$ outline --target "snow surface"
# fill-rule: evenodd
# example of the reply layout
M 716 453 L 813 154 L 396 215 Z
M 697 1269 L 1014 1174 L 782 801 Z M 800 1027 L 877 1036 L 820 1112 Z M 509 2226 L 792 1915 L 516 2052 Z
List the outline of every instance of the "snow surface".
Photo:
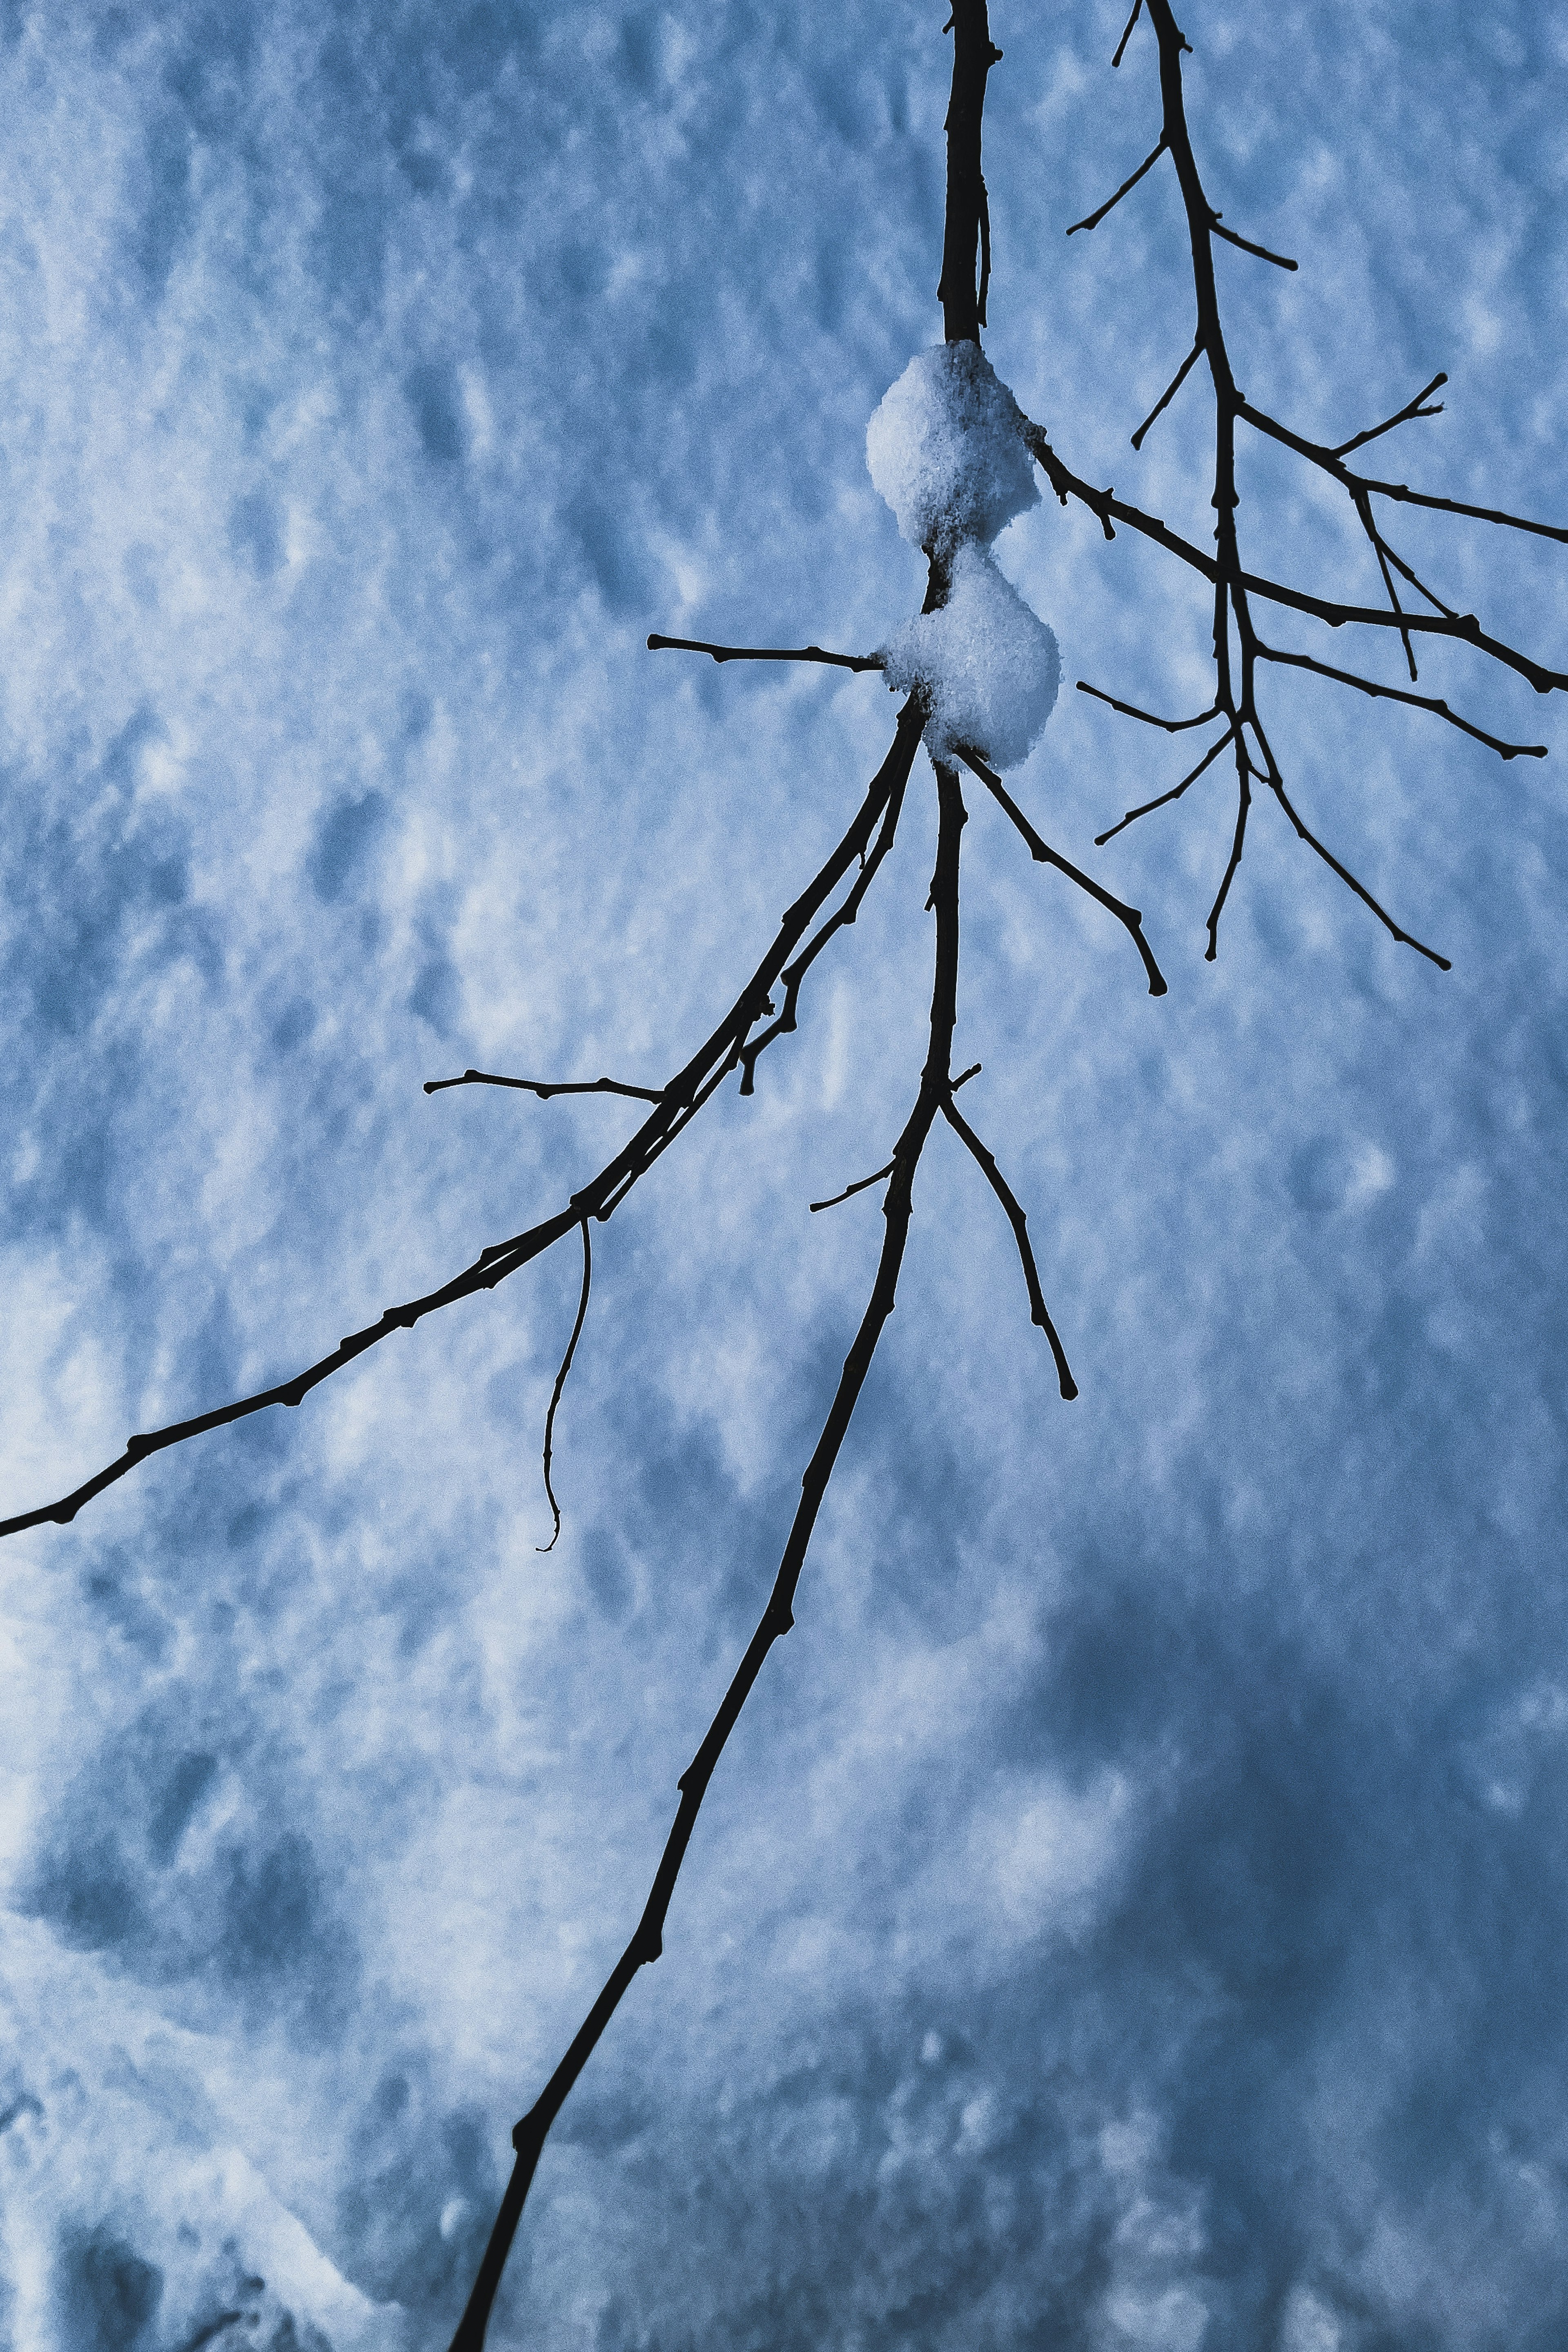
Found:
M 910 621 L 882 649 L 889 690 L 922 689 L 930 710 L 924 739 L 933 757 L 949 756 L 959 745 L 979 751 L 996 767 L 1016 766 L 1028 755 L 1057 700 L 1060 666 L 1057 640 L 1002 574 L 985 550 L 1010 520 L 1038 501 L 1032 460 L 1021 436 L 1022 412 L 976 343 L 940 344 L 917 355 L 881 401 L 868 427 L 866 454 L 873 482 L 896 516 L 901 535 L 949 567 L 947 604 Z
M 924 738 L 933 756 L 946 756 L 960 745 L 979 752 L 996 768 L 1015 767 L 1027 756 L 1055 706 L 1059 684 L 1059 653 L 1055 635 L 1028 607 L 982 546 L 964 541 L 952 558 L 949 601 L 938 610 L 915 615 L 883 648 L 887 684 L 900 694 L 920 686 L 929 697 L 930 712 Z

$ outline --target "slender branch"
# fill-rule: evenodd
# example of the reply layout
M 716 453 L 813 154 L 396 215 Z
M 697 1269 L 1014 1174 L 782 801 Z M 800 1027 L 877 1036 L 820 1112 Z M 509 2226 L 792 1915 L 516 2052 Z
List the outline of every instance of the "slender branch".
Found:
M 895 1160 L 891 1160 L 882 1168 L 867 1177 L 852 1183 L 838 1194 L 824 1200 L 808 1203 L 811 1213 L 816 1213 L 840 1204 L 891 1175 L 897 1164 Z
M 543 1554 L 552 1550 L 561 1532 L 562 1517 L 552 1483 L 552 1441 L 555 1417 L 588 1309 L 592 1274 L 592 1255 L 589 1220 L 585 1214 L 581 1221 L 583 1267 L 581 1292 L 575 1320 L 557 1375 L 546 1417 L 542 1454 L 544 1487 L 552 1512 L 553 1530 L 549 1545 L 535 1548 Z
M 130 1438 L 122 1455 L 63 1497 L 0 1521 L 0 1539 L 46 1523 L 69 1524 L 82 1507 L 151 1455 L 276 1405 L 297 1406 L 310 1391 L 396 1330 L 410 1328 L 426 1315 L 494 1287 L 574 1230 L 585 1214 L 605 1222 L 738 1061 L 741 1045 L 795 948 L 842 877 L 864 855 L 890 798 L 903 792 L 925 721 L 916 697 L 910 697 L 900 713 L 893 745 L 865 795 L 855 819 L 813 881 L 783 917 L 778 932 L 752 977 L 711 1035 L 659 1094 L 652 1113 L 625 1146 L 563 1208 L 519 1234 L 485 1248 L 469 1266 L 435 1291 L 384 1310 L 376 1323 L 341 1340 L 339 1347 L 289 1380 L 188 1420 Z
M 1149 993 L 1153 997 L 1167 993 L 1167 984 L 1142 932 L 1141 911 L 1121 902 L 1045 843 L 1002 782 L 978 756 L 961 745 L 954 748 L 971 771 L 986 785 L 1026 841 L 1035 860 L 1056 867 L 1119 919 L 1128 930 L 1140 952 L 1149 982 Z
M 681 1800 L 637 1928 L 564 2056 L 534 2103 L 513 2130 L 514 2166 L 468 2301 L 449 2352 L 481 2352 L 491 2309 L 532 2178 L 551 2126 L 638 1969 L 659 1958 L 668 1908 L 701 1803 L 722 1750 L 774 1641 L 794 1626 L 794 1600 L 821 1505 L 881 1333 L 892 1311 L 911 1217 L 913 1177 L 935 1118 L 951 1095 L 951 1059 L 958 975 L 960 839 L 965 815 L 956 772 L 943 762 L 938 765 L 939 836 L 932 895 L 938 920 L 928 1053 L 917 1098 L 895 1150 L 892 1175 L 883 1209 L 886 1229 L 873 1290 L 841 1373 L 836 1394 L 802 1481 L 802 1493 L 769 1601 L 707 1732 L 679 1783 Z
M 796 1025 L 798 995 L 806 972 L 837 931 L 855 924 L 859 907 L 893 841 L 899 823 L 907 780 L 907 771 L 891 793 L 876 840 L 846 898 L 807 943 L 802 952 L 780 975 L 786 986 L 783 1009 L 768 1029 L 738 1048 L 737 1058 L 742 1072 L 740 1093 L 750 1096 L 754 1090 L 755 1063 L 777 1036 L 793 1032 Z
M 1147 434 L 1178 392 L 1204 349 L 1201 338 L 1195 341 L 1187 356 L 1147 417 L 1131 436 L 1131 447 L 1139 451 Z
M 1077 690 L 1101 700 L 1119 712 L 1170 733 L 1188 730 L 1203 725 L 1222 715 L 1219 706 L 1215 705 L 1194 717 L 1177 720 L 1170 720 L 1147 712 L 1112 696 L 1081 679 L 1077 682 Z
M 1234 247 L 1290 272 L 1298 271 L 1299 264 L 1295 259 L 1284 257 L 1242 236 L 1223 224 L 1218 215 L 1214 215 L 1211 223 L 1212 232 Z
M 1376 917 L 1397 943 L 1406 944 L 1443 971 L 1452 971 L 1452 961 L 1405 930 L 1356 877 L 1305 825 L 1291 803 L 1279 776 L 1271 776 L 1268 781 L 1284 812 L 1301 841 L 1314 851 Z
M 1047 1307 L 1032 1247 L 1027 1235 L 1026 1213 L 1000 1171 L 995 1160 L 948 1097 L 942 1101 L 942 1113 L 981 1167 L 1003 1207 L 1012 1225 L 1028 1291 L 1032 1322 L 1045 1332 L 1056 1364 L 1060 1393 L 1065 1401 L 1074 1401 L 1079 1392 L 1058 1333 Z
M 1341 460 L 1352 451 L 1381 436 L 1403 423 L 1416 418 L 1435 416 L 1444 413 L 1444 404 L 1424 406 L 1432 393 L 1448 383 L 1447 372 L 1440 372 L 1404 407 L 1380 424 L 1358 434 L 1333 448 L 1329 454 Z
M 458 1077 L 424 1083 L 423 1091 L 427 1095 L 462 1086 L 479 1084 L 527 1091 L 543 1100 L 565 1095 L 607 1094 L 658 1104 L 663 1098 L 661 1092 L 602 1077 L 593 1082 L 542 1082 L 480 1072 L 470 1068 Z
M 1373 698 L 1388 698 L 1436 714 L 1459 730 L 1488 746 L 1507 762 L 1519 756 L 1547 757 L 1546 746 L 1510 743 L 1495 737 L 1455 713 L 1442 698 L 1414 694 L 1405 689 L 1386 686 L 1320 662 L 1310 656 L 1269 646 L 1259 641 L 1257 647 L 1258 658 L 1275 664 L 1305 670 L 1347 686 Z M 1406 615 L 1408 621 L 1419 616 Z
M 1233 881 L 1242 858 L 1251 797 L 1245 756 L 1238 757 L 1238 793 L 1237 819 L 1229 857 L 1220 887 L 1206 920 L 1208 941 L 1204 959 L 1212 962 L 1217 956 L 1217 931 L 1220 918 Z
M 1357 476 L 1341 463 L 1341 453 L 1308 440 L 1242 400 L 1236 414 L 1257 430 L 1288 446 L 1349 488 L 1355 487 L 1398 502 L 1488 522 L 1568 544 L 1568 527 L 1542 523 L 1507 512 L 1414 490 L 1405 486 Z
M 1166 150 L 1166 142 L 1163 131 L 1161 138 L 1146 158 L 1111 196 L 1090 215 L 1068 226 L 1065 234 L 1069 236 L 1079 231 L 1092 231 L 1139 183 Z M 1112 64 L 1120 64 L 1120 51 Z
M 1236 739 L 1237 730 L 1234 724 L 1209 748 L 1195 767 L 1177 784 L 1151 801 L 1125 813 L 1122 818 L 1105 833 L 1095 837 L 1095 845 L 1103 846 L 1134 821 L 1183 796 L 1190 785 L 1199 778 L 1216 757 Z
M 1111 60 L 1112 69 L 1119 68 L 1126 47 L 1142 11 L 1142 0 L 1134 0 L 1134 5 Z
M 794 649 L 736 647 L 650 634 L 646 642 L 649 650 L 674 649 L 709 655 L 717 665 L 732 660 L 822 664 L 858 672 L 881 670 L 886 665 L 880 653 L 859 656 L 826 651 L 814 645 Z
M 1402 616 L 1375 608 L 1340 604 L 1240 570 L 1225 577 L 1246 593 L 1319 620 L 1335 629 L 1346 625 L 1411 630 L 1463 642 L 1518 673 L 1539 692 L 1568 689 L 1568 674 L 1550 670 L 1481 630 L 1474 615 L 1448 615 L 1439 604 L 1439 616 L 1408 614 Z M 1222 570 L 1215 559 L 1176 534 L 1164 522 L 1119 500 L 1111 488 L 1100 491 L 1070 472 L 1053 450 L 1043 429 L 1026 418 L 1022 436 L 1063 505 L 1074 498 L 1097 516 L 1107 540 L 1113 540 L 1117 523 L 1131 530 L 1174 556 L 1211 583 L 1219 583 Z M 1568 538 L 1554 527 L 1526 524 L 1478 509 L 1456 509 L 1487 520 L 1514 521 L 1517 527 L 1556 538 Z M 1370 482 L 1368 488 L 1394 493 L 1390 486 Z

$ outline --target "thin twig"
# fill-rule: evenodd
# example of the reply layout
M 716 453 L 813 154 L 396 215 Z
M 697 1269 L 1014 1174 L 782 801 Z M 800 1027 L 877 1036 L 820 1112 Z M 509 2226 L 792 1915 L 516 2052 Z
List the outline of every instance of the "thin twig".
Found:
M 1215 215 L 1211 222 L 1212 232 L 1236 247 L 1290 272 L 1298 271 L 1299 264 L 1295 259 L 1284 257 L 1242 236 L 1224 225 L 1218 215 Z
M 1154 997 L 1167 993 L 1167 984 L 1142 932 L 1141 911 L 1120 901 L 1046 843 L 1007 792 L 1000 778 L 974 753 L 961 745 L 954 748 L 972 772 L 986 785 L 1026 841 L 1035 860 L 1051 865 L 1116 917 L 1129 931 L 1140 953 L 1149 982 L 1149 993 Z
M 1289 799 L 1279 776 L 1270 776 L 1269 784 L 1297 834 L 1373 912 L 1398 944 L 1406 944 L 1443 971 L 1452 971 L 1452 961 L 1405 930 L 1364 886 L 1305 825 Z
M 1152 714 L 1116 698 L 1081 679 L 1077 682 L 1077 690 L 1100 700 L 1121 713 L 1170 733 L 1188 730 L 1203 725 L 1222 715 L 1220 708 L 1217 704 L 1197 716 L 1179 720 L 1172 720 Z
M 859 671 L 881 670 L 885 666 L 881 654 L 856 656 L 827 651 L 815 646 L 792 649 L 735 647 L 652 634 L 646 639 L 648 650 L 673 649 L 705 654 L 719 664 L 732 660 L 803 663 L 814 663 Z
M 583 1251 L 583 1270 L 581 1292 L 575 1320 L 557 1375 L 546 1417 L 542 1454 L 543 1483 L 552 1513 L 553 1530 L 550 1544 L 535 1549 L 542 1554 L 552 1550 L 561 1532 L 562 1517 L 552 1484 L 552 1439 L 555 1416 L 587 1313 L 591 1287 L 592 1258 L 589 1220 L 585 1214 L 581 1222 Z
M 1201 336 L 1194 344 L 1189 353 L 1147 417 L 1131 437 L 1131 446 L 1140 451 L 1144 438 L 1153 424 L 1173 398 L 1203 351 L 1204 346 Z
M 1543 523 L 1499 509 L 1493 509 L 1414 490 L 1405 486 L 1354 475 L 1340 462 L 1340 453 L 1308 440 L 1242 400 L 1237 409 L 1237 415 L 1256 429 L 1289 447 L 1333 476 L 1348 488 L 1354 486 L 1395 501 L 1488 522 L 1568 544 L 1568 527 Z
M 1243 855 L 1251 795 L 1245 757 L 1244 753 L 1238 757 L 1238 790 L 1237 814 L 1231 849 L 1223 878 L 1206 921 L 1208 942 L 1204 960 L 1213 961 L 1217 958 L 1217 932 L 1220 917 Z
M 593 1082 L 542 1082 L 480 1072 L 470 1068 L 458 1077 L 425 1083 L 423 1090 L 426 1095 L 458 1087 L 478 1084 L 527 1091 L 544 1100 L 559 1096 L 602 1093 L 657 1103 L 664 1098 L 659 1091 L 602 1077 Z
M 1183 796 L 1190 785 L 1201 776 L 1211 763 L 1236 738 L 1237 730 L 1234 724 L 1210 747 L 1199 762 L 1179 783 L 1150 802 L 1125 813 L 1122 818 L 1105 833 L 1095 837 L 1095 845 L 1103 846 L 1134 821 Z
M 1134 0 L 1134 5 L 1111 60 L 1112 69 L 1119 68 L 1128 42 L 1142 13 L 1142 0 Z
M 1386 686 L 1320 662 L 1310 656 L 1269 646 L 1258 641 L 1256 650 L 1258 658 L 1274 664 L 1305 670 L 1347 686 L 1373 698 L 1388 698 L 1436 714 L 1458 730 L 1491 749 L 1507 762 L 1519 756 L 1547 757 L 1546 746 L 1510 743 L 1495 737 L 1454 712 L 1442 698 L 1413 694 L 1406 689 Z M 1407 615 L 1409 621 L 1420 616 Z
M 1055 1360 L 1060 1393 L 1065 1401 L 1074 1401 L 1079 1393 L 1058 1335 L 1047 1310 L 1026 1228 L 1026 1215 L 1002 1174 L 994 1157 L 948 1097 L 943 1099 L 942 1113 L 982 1169 L 1005 1210 L 1013 1229 L 1029 1295 L 1032 1322 L 1045 1332 Z
M 1068 236 L 1079 231 L 1092 231 L 1144 176 L 1165 151 L 1166 142 L 1163 132 L 1161 138 L 1148 156 L 1110 198 L 1089 215 L 1069 226 L 1066 232 Z M 1120 63 L 1120 52 L 1114 63 Z
M 1400 410 L 1378 425 L 1354 436 L 1345 442 L 1333 447 L 1330 454 L 1341 460 L 1353 450 L 1381 436 L 1403 423 L 1416 418 L 1435 416 L 1444 413 L 1444 404 L 1424 406 L 1432 393 L 1446 384 L 1449 380 L 1446 372 L 1441 372 Z
M 815 1213 L 838 1205 L 891 1175 L 896 1166 L 896 1160 L 891 1160 L 873 1174 L 852 1183 L 838 1194 L 828 1199 L 809 1202 L 810 1213 Z

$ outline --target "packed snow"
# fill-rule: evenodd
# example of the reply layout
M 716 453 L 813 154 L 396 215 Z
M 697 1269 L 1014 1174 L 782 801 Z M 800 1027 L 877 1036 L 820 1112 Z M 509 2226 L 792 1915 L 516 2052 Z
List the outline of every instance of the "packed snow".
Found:
M 1059 681 L 1059 653 L 1054 634 L 1026 605 L 986 551 L 1001 530 L 1039 498 L 1018 405 L 975 342 L 942 344 L 918 354 L 883 399 L 867 428 L 868 462 L 874 484 L 895 514 L 901 534 L 947 568 L 949 596 L 941 609 L 911 619 L 882 650 L 890 690 L 921 689 L 928 703 L 926 741 L 934 757 L 947 757 L 963 745 L 999 767 L 1016 765 L 1027 755 L 1055 705 Z
M 868 462 L 874 485 L 896 516 L 901 535 L 931 555 L 944 556 L 963 541 L 989 545 L 1010 520 L 1039 500 L 1031 458 L 1022 438 L 1023 415 L 976 343 L 941 344 L 918 354 L 879 403 L 867 431 Z
M 943 758 L 961 745 L 979 753 L 997 769 L 1020 764 L 1037 739 L 1057 700 L 1060 664 L 1056 635 L 1033 613 L 981 546 L 963 541 L 952 558 L 949 601 L 938 610 L 911 618 L 883 649 L 887 684 L 896 693 L 921 687 L 930 700 L 925 739 L 933 754 Z

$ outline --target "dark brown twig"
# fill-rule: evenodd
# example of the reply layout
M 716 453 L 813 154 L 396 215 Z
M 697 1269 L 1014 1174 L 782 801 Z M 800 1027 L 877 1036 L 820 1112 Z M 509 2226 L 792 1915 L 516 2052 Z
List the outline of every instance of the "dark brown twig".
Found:
M 1117 918 L 1128 930 L 1137 947 L 1148 978 L 1151 996 L 1166 994 L 1168 986 L 1142 932 L 1141 911 L 1121 901 L 1045 843 L 999 779 L 976 754 L 959 745 L 959 756 L 990 791 L 1025 840 L 1034 859 L 1055 867 Z
M 648 650 L 675 649 L 708 655 L 717 665 L 734 660 L 817 664 L 837 667 L 858 672 L 879 671 L 886 666 L 880 653 L 859 656 L 826 651 L 814 645 L 803 648 L 786 649 L 730 646 L 652 634 L 646 639 Z
M 561 1532 L 562 1517 L 552 1483 L 552 1442 L 555 1416 L 588 1310 L 592 1275 L 592 1254 L 589 1221 L 585 1214 L 581 1222 L 583 1254 L 583 1270 L 580 1297 L 574 1323 L 555 1381 L 545 1423 L 542 1454 L 544 1488 L 552 1512 L 553 1530 L 550 1544 L 535 1549 L 543 1554 L 552 1550 Z
M 980 1166 L 999 1200 L 1012 1225 L 1028 1291 L 1032 1322 L 1046 1333 L 1057 1369 L 1060 1393 L 1065 1401 L 1075 1401 L 1079 1392 L 1058 1333 L 1047 1307 L 1032 1247 L 1026 1230 L 1026 1215 L 1002 1174 L 993 1155 L 958 1111 L 949 1096 L 942 1103 L 943 1115 Z
M 1179 390 L 1202 352 L 1203 345 L 1201 340 L 1195 343 L 1147 417 L 1131 436 L 1131 446 L 1136 450 L 1141 450 L 1143 440 L 1153 424 L 1163 412 Z
M 527 1091 L 545 1101 L 558 1096 L 594 1094 L 608 1094 L 658 1104 L 664 1098 L 658 1090 L 642 1087 L 603 1077 L 592 1082 L 542 1082 L 480 1072 L 470 1068 L 458 1077 L 424 1083 L 423 1091 L 427 1095 L 458 1087 L 475 1084 Z
M 1237 248 L 1290 272 L 1298 271 L 1299 264 L 1295 259 L 1284 257 L 1244 237 L 1224 225 L 1216 213 L 1210 223 L 1213 233 Z
M 1136 820 L 1184 796 L 1189 786 L 1202 775 L 1215 758 L 1236 740 L 1236 730 L 1233 725 L 1226 730 L 1208 750 L 1194 768 L 1174 786 L 1158 795 L 1152 800 L 1125 813 L 1121 819 L 1105 833 L 1095 837 L 1095 845 L 1103 846 Z
M 1169 733 L 1189 730 L 1201 726 L 1222 715 L 1217 704 L 1194 717 L 1178 720 L 1171 720 L 1145 711 L 1101 690 L 1080 678 L 1077 683 L 1077 690 L 1101 701 L 1119 712 Z
M 1415 397 L 1397 412 L 1379 424 L 1354 436 L 1331 451 L 1332 457 L 1342 459 L 1352 451 L 1381 436 L 1403 423 L 1413 419 L 1435 416 L 1444 413 L 1444 404 L 1423 405 L 1433 393 L 1449 382 L 1446 372 L 1440 372 Z
M 816 1213 L 840 1204 L 891 1175 L 897 1164 L 895 1160 L 891 1160 L 871 1175 L 852 1183 L 838 1194 L 821 1201 L 813 1202 L 808 1204 L 811 1213 Z
M 1134 0 L 1134 4 L 1111 60 L 1112 69 L 1119 69 L 1128 42 L 1142 13 L 1142 0 Z
M 1521 756 L 1546 758 L 1546 746 L 1511 743 L 1495 737 L 1455 713 L 1442 698 L 1415 695 L 1404 688 L 1386 686 L 1317 661 L 1314 657 L 1269 646 L 1259 640 L 1256 648 L 1258 658 L 1279 666 L 1301 669 L 1342 684 L 1373 698 L 1387 698 L 1438 715 L 1455 728 L 1491 749 L 1506 762 Z
M 1152 151 L 1110 197 L 1089 215 L 1070 226 L 1065 233 L 1068 236 L 1080 231 L 1092 231 L 1139 183 L 1165 151 L 1166 143 L 1163 133 Z M 1112 65 L 1120 63 L 1120 49 Z

